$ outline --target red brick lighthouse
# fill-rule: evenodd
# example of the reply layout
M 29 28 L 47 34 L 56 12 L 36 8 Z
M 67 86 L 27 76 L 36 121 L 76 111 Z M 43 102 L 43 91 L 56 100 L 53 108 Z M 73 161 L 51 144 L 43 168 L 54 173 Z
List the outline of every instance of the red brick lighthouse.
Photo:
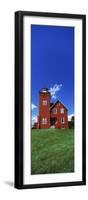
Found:
M 39 128 L 50 128 L 50 93 L 47 88 L 43 88 L 39 93 L 39 115 L 38 120 Z
M 56 101 L 56 103 L 50 103 L 50 93 L 48 89 L 47 88 L 43 88 L 43 89 L 39 91 L 39 113 L 37 127 L 40 128 L 44 129 L 45 128 L 51 128 L 49 127 L 56 128 L 68 128 L 68 110 L 64 104 L 59 100 Z

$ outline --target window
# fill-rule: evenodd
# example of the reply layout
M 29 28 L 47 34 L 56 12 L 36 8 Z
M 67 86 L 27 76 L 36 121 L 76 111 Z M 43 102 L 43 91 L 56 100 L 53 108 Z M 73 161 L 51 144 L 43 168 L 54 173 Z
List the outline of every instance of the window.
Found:
M 45 124 L 47 124 L 47 118 L 42 118 L 42 122 L 43 126 Z
M 63 118 L 62 116 L 61 121 L 62 124 L 65 123 L 64 116 Z
M 47 100 L 43 100 L 42 104 L 45 106 L 47 105 Z
M 60 110 L 60 114 L 61 112 L 63 115 L 64 111 L 64 108 L 61 108 Z
M 57 114 L 57 109 L 55 107 L 53 110 L 54 115 L 55 114 Z

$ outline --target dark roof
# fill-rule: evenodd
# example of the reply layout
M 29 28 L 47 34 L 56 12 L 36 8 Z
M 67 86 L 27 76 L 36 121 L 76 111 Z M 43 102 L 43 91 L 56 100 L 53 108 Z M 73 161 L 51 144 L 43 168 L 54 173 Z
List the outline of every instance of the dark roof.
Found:
M 50 103 L 50 107 L 54 105 L 54 103 Z
M 47 89 L 49 88 L 43 88 L 38 92 L 41 93 L 49 93 L 50 94 L 49 90 Z
M 50 107 L 50 111 L 55 107 L 57 103 L 61 103 L 66 110 L 68 110 L 64 104 L 59 100 L 57 100 L 57 102 Z

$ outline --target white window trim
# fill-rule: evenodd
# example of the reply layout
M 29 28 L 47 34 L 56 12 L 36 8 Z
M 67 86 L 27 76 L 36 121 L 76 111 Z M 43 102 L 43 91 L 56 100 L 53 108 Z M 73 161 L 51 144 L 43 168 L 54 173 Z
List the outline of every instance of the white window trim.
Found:
M 64 112 L 64 108 L 60 108 L 60 113 L 63 114 Z
M 64 117 L 61 117 L 61 123 L 64 124 L 65 122 L 65 121 Z
M 57 114 L 57 109 L 58 108 L 54 108 L 53 111 L 53 114 Z M 56 111 L 54 112 L 55 109 Z
M 43 106 L 46 106 L 47 104 L 47 100 L 43 100 L 42 103 Z
M 41 125 L 46 125 L 47 123 L 47 118 L 42 118 L 41 123 L 43 124 Z

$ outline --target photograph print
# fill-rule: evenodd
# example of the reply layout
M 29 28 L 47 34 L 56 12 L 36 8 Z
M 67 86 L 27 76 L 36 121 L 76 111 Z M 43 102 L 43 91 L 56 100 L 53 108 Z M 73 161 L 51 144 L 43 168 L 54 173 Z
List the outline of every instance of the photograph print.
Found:
M 32 77 L 31 82 L 32 102 L 32 128 L 31 132 L 32 142 L 31 173 L 34 174 L 60 173 L 69 172 L 74 172 L 74 120 L 75 116 L 74 109 L 74 27 L 57 26 L 35 25 L 31 25 L 31 50 L 32 56 L 31 65 Z
M 84 15 L 53 13 L 19 11 L 15 13 L 15 187 L 20 189 L 31 188 L 64 186 L 81 185 L 86 184 L 86 16 Z

